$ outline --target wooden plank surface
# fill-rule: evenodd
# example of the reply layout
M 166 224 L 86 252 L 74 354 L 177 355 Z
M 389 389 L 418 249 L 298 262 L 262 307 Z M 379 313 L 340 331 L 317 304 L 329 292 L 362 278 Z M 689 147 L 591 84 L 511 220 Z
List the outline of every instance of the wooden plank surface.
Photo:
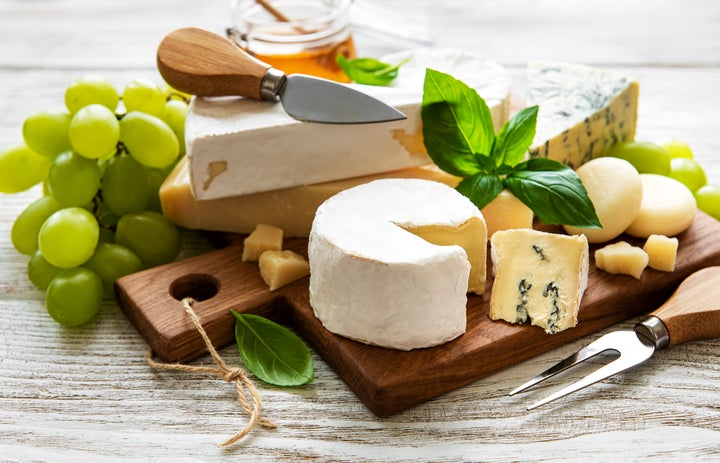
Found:
M 8 235 L 15 216 L 41 192 L 37 189 L 0 200 L 0 461 L 161 461 L 184 462 L 211 461 L 526 461 L 717 461 L 720 454 L 720 426 L 717 385 L 720 380 L 720 343 L 706 340 L 665 350 L 645 364 L 547 408 L 526 412 L 525 405 L 555 388 L 556 382 L 528 396 L 506 397 L 506 392 L 607 330 L 580 339 L 388 418 L 376 418 L 315 352 L 316 378 L 312 384 L 296 390 L 259 385 L 266 415 L 280 425 L 273 431 L 259 429 L 234 449 L 222 450 L 217 445 L 246 423 L 229 385 L 206 376 L 152 371 L 143 360 L 147 344 L 113 301 L 105 301 L 100 315 L 86 326 L 68 331 L 46 316 L 43 293 L 34 289 L 25 275 L 26 258 L 12 248 Z M 410 15 L 425 12 L 436 45 L 467 48 L 497 60 L 508 67 L 519 95 L 525 90 L 525 64 L 529 59 L 548 58 L 584 62 L 633 74 L 641 83 L 638 138 L 651 141 L 670 136 L 688 140 L 713 183 L 720 183 L 719 91 L 720 75 L 720 4 L 713 0 L 570 2 L 559 0 L 458 0 L 451 2 L 397 0 L 390 5 Z M 36 110 L 62 107 L 62 91 L 73 78 L 89 72 L 101 73 L 120 86 L 137 77 L 158 78 L 154 66 L 154 48 L 161 36 L 176 27 L 192 25 L 220 31 L 230 23 L 227 1 L 196 2 L 188 0 L 97 2 L 89 0 L 36 1 L 6 0 L 0 3 L 0 147 L 19 142 L 23 117 Z M 374 56 L 409 45 L 357 36 L 360 53 Z M 213 249 L 199 233 L 184 233 L 183 258 Z M 220 351 L 230 364 L 241 363 L 233 346 Z M 612 328 L 631 328 L 636 316 Z M 210 364 L 206 357 L 192 363 Z
M 223 347 L 234 342 L 234 319 L 229 311 L 258 314 L 288 323 L 305 338 L 372 412 L 379 416 L 389 416 L 417 405 L 469 383 L 632 317 L 648 313 L 661 305 L 685 278 L 703 268 L 720 265 L 720 222 L 700 212 L 690 228 L 678 236 L 679 246 L 675 272 L 664 272 L 647 269 L 639 281 L 627 275 L 613 275 L 598 270 L 592 259 L 588 280 L 588 288 L 582 301 L 577 327 L 550 336 L 538 327 L 490 321 L 487 297 L 470 295 L 467 307 L 467 331 L 456 340 L 436 347 L 407 352 L 370 346 L 330 333 L 315 316 L 309 302 L 308 277 L 271 293 L 260 276 L 256 262 L 242 262 L 242 245 L 241 240 L 223 249 L 123 277 L 115 283 L 120 306 L 158 356 L 167 362 L 186 362 L 205 354 L 205 344 L 180 303 L 185 296 L 199 301 L 193 306 L 214 346 Z M 306 255 L 308 242 L 302 238 L 286 241 L 285 247 Z M 619 239 L 642 247 L 644 240 L 622 235 Z M 542 229 L 558 233 L 562 229 L 540 225 Z M 591 246 L 591 253 L 599 247 Z

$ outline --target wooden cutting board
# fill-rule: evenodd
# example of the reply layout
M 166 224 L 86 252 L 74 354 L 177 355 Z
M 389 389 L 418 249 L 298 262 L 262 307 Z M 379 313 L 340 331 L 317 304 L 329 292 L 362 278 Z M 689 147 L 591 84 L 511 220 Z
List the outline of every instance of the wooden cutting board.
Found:
M 613 275 L 597 270 L 591 257 L 589 284 L 582 303 L 577 327 L 550 336 L 538 327 L 491 321 L 487 316 L 489 291 L 485 296 L 469 296 L 467 311 L 467 332 L 457 339 L 441 346 L 406 352 L 370 346 L 335 335 L 327 331 L 314 315 L 309 303 L 308 277 L 273 292 L 269 291 L 259 274 L 256 262 L 241 262 L 242 247 L 241 240 L 220 250 L 126 276 L 116 282 L 116 294 L 121 307 L 158 356 L 166 361 L 187 361 L 205 354 L 204 344 L 178 301 L 189 295 L 199 301 L 194 307 L 215 346 L 222 347 L 234 342 L 234 319 L 228 310 L 258 314 L 288 324 L 314 347 L 368 408 L 378 416 L 392 415 L 507 367 L 629 318 L 655 309 L 667 299 L 683 279 L 701 268 L 720 264 L 720 222 L 700 212 L 691 227 L 678 237 L 680 242 L 676 269 L 673 273 L 646 269 L 640 280 L 624 275 Z M 307 241 L 302 238 L 285 241 L 285 247 L 306 255 Z M 641 247 L 645 240 L 620 237 Z M 551 227 L 541 227 L 548 231 L 560 231 Z

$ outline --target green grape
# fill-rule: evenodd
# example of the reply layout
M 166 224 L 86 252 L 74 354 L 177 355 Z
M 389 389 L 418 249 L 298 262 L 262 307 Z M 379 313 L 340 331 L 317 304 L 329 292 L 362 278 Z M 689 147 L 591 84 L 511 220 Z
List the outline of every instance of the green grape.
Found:
M 151 199 L 146 209 L 162 213 L 162 207 L 161 205 L 159 191 L 167 175 L 164 170 L 154 169 L 146 169 L 147 178 L 151 188 Z
M 672 139 L 668 140 L 664 140 L 658 144 L 665 149 L 670 155 L 671 159 L 680 158 L 694 158 L 693 153 L 689 146 L 684 142 L 679 140 Z
M 184 155 L 186 150 L 185 143 L 185 121 L 188 110 L 188 106 L 184 101 L 173 99 L 166 102 L 160 118 L 169 125 L 175 134 L 179 143 L 180 155 Z
M 16 219 L 12 227 L 11 234 L 11 240 L 16 250 L 22 254 L 31 255 L 37 251 L 38 247 L 38 235 L 41 228 L 44 223 L 51 215 L 60 210 L 64 206 L 51 196 L 44 196 L 30 204 Z
M 694 192 L 707 183 L 706 175 L 703 169 L 698 162 L 690 158 L 679 157 L 671 159 L 671 170 L 669 176 L 679 181 L 687 186 L 690 190 Z
M 698 208 L 709 215 L 720 221 L 720 186 L 718 185 L 709 184 L 701 187 L 695 192 L 695 196 Z
M 63 269 L 54 266 L 45 259 L 39 251 L 36 251 L 29 260 L 27 270 L 30 281 L 39 289 L 46 290 L 51 282 Z
M 71 121 L 71 116 L 67 113 L 56 111 L 42 111 L 31 115 L 25 119 L 22 130 L 23 137 L 26 145 L 40 155 L 53 159 L 61 153 L 72 149 L 68 132 Z
M 639 173 L 649 173 L 663 175 L 667 176 L 670 171 L 670 156 L 666 150 L 658 145 L 646 142 L 621 142 L 611 147 L 606 155 L 623 159 L 629 162 L 637 169 Z
M 163 168 L 173 163 L 179 155 L 179 144 L 176 135 L 168 125 L 157 117 L 142 112 L 134 111 L 126 114 L 120 121 L 120 138 L 130 154 L 140 163 L 150 168 Z
M 163 89 L 164 94 L 167 99 L 178 99 L 182 100 L 186 102 L 189 101 L 192 95 L 178 90 L 169 85 L 165 82 Z
M 48 187 L 51 194 L 60 202 L 66 206 L 82 206 L 92 200 L 100 187 L 100 172 L 97 161 L 83 157 L 76 153 L 69 151 L 58 156 L 51 165 L 48 177 Z
M 73 114 L 83 107 L 93 104 L 100 104 L 106 107 L 111 111 L 115 111 L 118 105 L 119 99 L 119 94 L 113 85 L 103 77 L 95 75 L 87 75 L 77 79 L 68 86 L 65 93 L 65 103 L 68 110 Z
M 56 276 L 47 288 L 46 297 L 46 307 L 51 317 L 60 324 L 67 327 L 79 326 L 90 320 L 98 311 L 101 305 L 103 288 L 101 280 L 91 269 L 79 267 L 65 270 Z
M 129 274 L 137 272 L 143 269 L 142 261 L 130 250 L 126 247 L 118 244 L 107 243 L 103 243 L 98 245 L 92 257 L 84 265 L 84 267 L 91 269 L 99 276 L 102 281 L 105 294 L 110 295 L 114 295 L 113 284 L 116 279 Z
M 147 177 L 146 168 L 129 155 L 122 155 L 115 157 L 108 162 L 102 181 L 102 188 L 103 198 L 107 207 L 118 215 L 145 210 L 151 200 L 152 189 Z
M 105 243 L 111 244 L 115 242 L 114 233 L 111 229 L 101 226 L 99 232 L 98 245 Z
M 139 111 L 157 116 L 160 115 L 164 107 L 166 98 L 164 93 L 161 88 L 151 81 L 146 79 L 139 79 L 128 84 L 125 88 L 122 95 L 123 102 L 127 112 L 135 111 Z
M 44 258 L 52 265 L 62 268 L 70 268 L 84 264 L 92 255 L 99 240 L 99 226 L 94 216 L 85 209 L 77 207 L 71 207 L 59 210 L 50 216 L 41 227 L 38 237 L 38 246 Z
M 97 219 L 99 223 L 102 227 L 107 227 L 114 228 L 117 224 L 120 218 L 120 216 L 114 212 L 108 207 L 104 204 L 102 204 L 96 214 Z
M 4 150 L 0 152 L 0 193 L 16 193 L 24 191 L 41 182 L 46 178 L 52 161 L 48 158 L 38 154 L 23 144 L 19 144 Z
M 141 260 L 146 268 L 150 268 L 173 261 L 179 253 L 181 244 L 181 237 L 178 228 L 163 215 L 152 211 L 144 211 L 125 215 L 118 221 L 115 237 L 117 243 L 125 246 L 135 253 Z
M 84 107 L 77 111 L 71 121 L 69 128 L 69 135 L 72 147 L 78 154 L 91 159 L 97 159 L 115 151 L 120 135 L 119 123 L 114 113 L 106 107 L 100 104 L 93 104 Z

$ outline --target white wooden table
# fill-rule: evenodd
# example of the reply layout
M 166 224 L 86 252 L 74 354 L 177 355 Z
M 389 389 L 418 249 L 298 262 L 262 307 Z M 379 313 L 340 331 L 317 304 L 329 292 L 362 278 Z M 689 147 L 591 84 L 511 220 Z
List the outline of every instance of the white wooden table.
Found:
M 144 362 L 146 344 L 113 301 L 106 301 L 98 318 L 78 329 L 64 329 L 46 315 L 43 293 L 34 289 L 25 275 L 27 258 L 15 252 L 8 237 L 14 217 L 41 192 L 37 189 L 0 199 L 0 461 L 162 461 L 175 462 L 218 461 L 536 461 L 637 460 L 718 461 L 720 457 L 720 340 L 704 341 L 663 351 L 642 366 L 547 407 L 526 412 L 528 397 L 506 397 L 511 388 L 598 336 L 587 337 L 392 417 L 380 419 L 369 412 L 326 364 L 316 356 L 316 381 L 303 389 L 282 389 L 259 384 L 266 415 L 280 426 L 275 430 L 258 429 L 238 445 L 223 450 L 217 445 L 244 425 L 246 417 L 233 399 L 233 389 L 221 381 L 201 375 L 154 371 Z M 405 1 L 387 2 L 398 10 L 425 14 L 436 46 L 467 48 L 507 65 L 514 79 L 515 94 L 523 97 L 525 65 L 531 59 L 555 59 L 588 63 L 633 74 L 642 83 L 637 138 L 650 141 L 674 136 L 690 143 L 713 183 L 720 183 L 720 6 L 716 0 L 609 0 L 601 2 L 548 0 L 495 0 Z M 102 74 L 120 86 L 137 77 L 159 78 L 154 67 L 154 49 L 163 35 L 176 27 L 193 25 L 221 32 L 230 23 L 228 2 L 180 0 L 102 2 L 89 0 L 0 1 L 0 147 L 20 142 L 23 117 L 39 109 L 62 108 L 64 87 L 75 77 L 91 72 Z M 377 56 L 408 44 L 385 43 L 357 35 L 359 54 Z M 186 233 L 183 256 L 211 249 L 199 234 Z M 221 351 L 231 364 L 240 362 L 235 348 Z M 630 328 L 635 319 L 618 326 Z

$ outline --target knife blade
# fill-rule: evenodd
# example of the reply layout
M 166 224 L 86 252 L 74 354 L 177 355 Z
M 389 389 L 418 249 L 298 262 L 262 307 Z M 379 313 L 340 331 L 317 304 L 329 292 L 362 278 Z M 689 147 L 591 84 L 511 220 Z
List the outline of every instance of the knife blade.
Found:
M 304 121 L 339 124 L 352 124 L 386 122 L 405 119 L 405 115 L 390 105 L 340 83 L 301 74 L 286 75 L 282 72 L 255 58 L 224 37 L 202 29 L 194 28 L 183 28 L 172 32 L 163 38 L 157 50 L 157 62 L 158 68 L 165 81 L 175 89 L 198 96 L 227 96 L 234 95 L 263 100 L 280 102 L 287 113 L 293 118 Z

